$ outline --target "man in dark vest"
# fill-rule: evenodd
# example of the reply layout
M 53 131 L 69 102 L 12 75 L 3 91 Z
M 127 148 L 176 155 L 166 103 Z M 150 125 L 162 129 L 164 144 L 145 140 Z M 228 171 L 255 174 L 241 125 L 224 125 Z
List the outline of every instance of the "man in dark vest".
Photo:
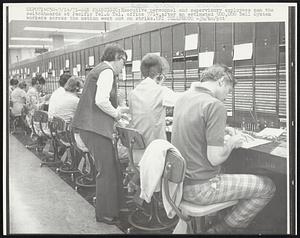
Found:
M 97 173 L 96 180 L 96 220 L 100 222 L 104 222 L 108 224 L 117 224 L 122 198 L 122 186 L 120 176 L 120 172 L 116 162 L 112 141 L 113 128 L 114 122 L 124 117 L 124 113 L 128 112 L 128 107 L 117 107 L 117 77 L 121 72 L 127 58 L 126 52 L 118 45 L 108 45 L 105 49 L 100 63 L 88 74 L 76 112 L 73 119 L 72 125 L 79 133 L 82 140 L 89 150 L 95 161 Z

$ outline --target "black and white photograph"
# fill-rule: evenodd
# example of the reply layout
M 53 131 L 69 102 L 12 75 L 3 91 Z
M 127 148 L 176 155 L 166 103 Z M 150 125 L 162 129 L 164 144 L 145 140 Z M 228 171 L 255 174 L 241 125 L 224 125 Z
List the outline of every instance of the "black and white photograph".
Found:
M 3 220 L 3 235 L 10 235 L 113 235 L 171 235 L 175 234 L 224 235 L 297 235 L 297 151 L 296 147 L 297 83 L 297 4 L 292 2 L 280 3 L 229 3 L 167 3 L 150 2 L 144 3 L 65 3 L 42 3 L 3 3 Z

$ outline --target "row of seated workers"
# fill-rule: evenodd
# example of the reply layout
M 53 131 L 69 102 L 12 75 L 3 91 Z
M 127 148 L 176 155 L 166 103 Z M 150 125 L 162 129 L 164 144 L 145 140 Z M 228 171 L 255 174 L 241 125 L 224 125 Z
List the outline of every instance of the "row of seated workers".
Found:
M 84 83 L 78 78 L 65 73 L 61 75 L 59 81 L 60 87 L 50 95 L 40 96 L 40 91 L 45 81 L 41 76 L 37 76 L 32 79 L 32 87 L 25 93 L 26 85 L 22 82 L 11 91 L 10 96 L 12 103 L 12 113 L 16 115 L 20 114 L 24 105 L 27 109 L 26 115 L 29 126 L 34 111 L 42 107 L 49 99 L 49 121 L 53 117 L 61 117 L 73 127 L 77 136 L 77 142 L 86 147 L 95 161 L 96 173 L 96 194 L 95 217 L 98 222 L 104 222 L 108 224 L 118 224 L 120 215 L 120 211 L 124 206 L 120 168 L 116 163 L 116 157 L 113 142 L 113 135 L 117 126 L 136 129 L 143 137 L 145 145 L 145 150 L 133 149 L 133 157 L 134 163 L 139 169 L 142 165 L 153 166 L 149 182 L 141 171 L 138 179 L 131 181 L 138 184 L 143 180 L 144 184 L 140 191 L 140 198 L 147 201 L 154 189 L 151 183 L 155 180 L 158 163 L 146 163 L 146 159 L 156 161 L 157 151 L 175 150 L 184 158 L 186 165 L 186 170 L 181 189 L 183 201 L 203 206 L 237 200 L 238 202 L 219 219 L 206 229 L 206 233 L 215 234 L 231 234 L 244 232 L 260 211 L 268 204 L 274 195 L 276 189 L 272 180 L 264 176 L 248 174 L 230 174 L 222 173 L 222 165 L 228 158 L 232 150 L 241 147 L 244 140 L 243 136 L 233 133 L 233 128 L 226 125 L 227 116 L 224 101 L 237 82 L 228 67 L 222 64 L 216 64 L 205 69 L 201 74 L 199 82 L 194 82 L 186 92 L 175 92 L 163 85 L 166 72 L 170 69 L 166 59 L 150 52 L 143 57 L 140 68 L 143 78 L 130 93 L 127 103 L 123 94 L 118 92 L 117 81 L 127 59 L 126 51 L 116 44 L 107 45 L 101 58 L 101 62 L 90 71 Z M 171 142 L 166 139 L 166 107 L 174 107 Z M 225 135 L 230 137 L 224 142 Z

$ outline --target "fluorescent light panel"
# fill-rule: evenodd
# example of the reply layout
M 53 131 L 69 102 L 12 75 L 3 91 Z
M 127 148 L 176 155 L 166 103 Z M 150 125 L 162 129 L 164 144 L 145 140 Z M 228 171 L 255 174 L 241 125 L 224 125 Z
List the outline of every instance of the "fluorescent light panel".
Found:
M 52 39 L 50 38 L 38 38 L 22 37 L 11 37 L 10 40 L 14 40 L 19 41 L 17 40 L 28 41 L 50 41 L 51 43 Z M 65 42 L 76 42 L 80 41 L 80 39 L 64 39 Z
M 9 48 L 49 48 L 52 46 L 48 45 L 9 45 Z
M 103 30 L 92 30 L 78 29 L 74 29 L 58 28 L 52 28 L 36 27 L 24 27 L 24 30 L 33 31 L 39 31 L 56 32 L 60 32 L 77 33 L 102 33 L 105 31 Z

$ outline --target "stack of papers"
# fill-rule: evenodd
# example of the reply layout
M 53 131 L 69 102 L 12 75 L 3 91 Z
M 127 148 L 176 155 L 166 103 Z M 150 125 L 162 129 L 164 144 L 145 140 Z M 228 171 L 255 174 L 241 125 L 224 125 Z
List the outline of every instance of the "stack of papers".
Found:
M 279 137 L 284 131 L 283 129 L 273 128 L 266 128 L 264 129 L 258 133 L 256 135 L 260 137 Z
M 260 145 L 272 142 L 268 140 L 255 138 L 253 141 L 244 142 L 242 146 L 240 147 L 245 148 L 250 148 Z
M 241 147 L 244 148 L 250 148 L 260 145 L 268 143 L 272 142 L 271 141 L 263 139 L 255 138 L 248 134 L 244 133 L 240 134 L 245 138 L 245 141 Z

